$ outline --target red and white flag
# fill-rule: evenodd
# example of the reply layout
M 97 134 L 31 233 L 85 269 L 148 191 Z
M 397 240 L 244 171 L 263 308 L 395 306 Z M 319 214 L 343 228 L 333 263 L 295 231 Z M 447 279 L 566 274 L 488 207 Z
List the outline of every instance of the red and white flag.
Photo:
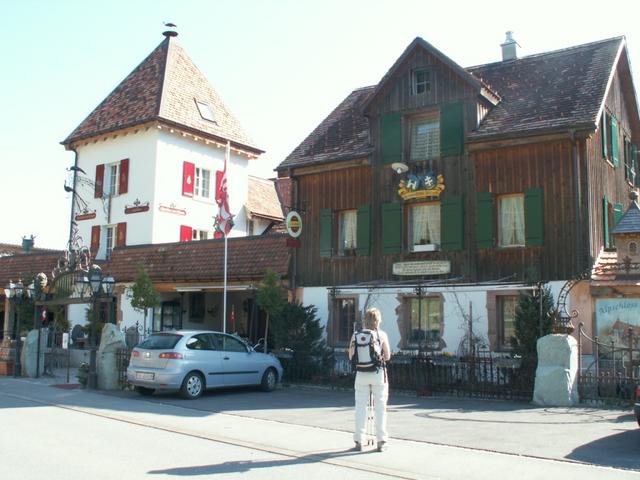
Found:
M 222 171 L 216 171 L 216 186 L 215 199 L 220 211 L 215 218 L 215 236 L 219 237 L 224 233 L 225 236 L 229 234 L 234 224 L 233 221 L 233 216 L 230 211 L 229 205 L 227 185 L 227 163 L 230 156 L 230 142 L 228 141 L 227 143 L 224 162 L 224 167 Z

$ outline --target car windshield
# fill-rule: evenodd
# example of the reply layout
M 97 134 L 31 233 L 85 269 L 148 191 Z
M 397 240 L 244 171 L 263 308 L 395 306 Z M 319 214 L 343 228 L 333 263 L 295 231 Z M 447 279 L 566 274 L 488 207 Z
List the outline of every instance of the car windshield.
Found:
M 182 337 L 181 335 L 173 334 L 154 334 L 142 342 L 137 346 L 140 348 L 154 350 L 169 349 L 173 349 L 178 342 Z

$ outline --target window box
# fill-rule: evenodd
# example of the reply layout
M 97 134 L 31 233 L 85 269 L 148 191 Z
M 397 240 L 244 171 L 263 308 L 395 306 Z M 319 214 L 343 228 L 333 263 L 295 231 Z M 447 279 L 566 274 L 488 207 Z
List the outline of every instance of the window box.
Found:
M 414 252 L 424 252 L 439 251 L 441 247 L 437 244 L 416 244 L 411 247 L 411 251 Z

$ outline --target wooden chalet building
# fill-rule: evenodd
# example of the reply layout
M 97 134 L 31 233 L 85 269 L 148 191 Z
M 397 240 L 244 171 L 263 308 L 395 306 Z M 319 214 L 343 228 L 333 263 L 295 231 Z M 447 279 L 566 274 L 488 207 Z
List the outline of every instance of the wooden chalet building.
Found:
M 295 260 L 295 285 L 304 304 L 315 304 L 326 325 L 330 344 L 343 348 L 364 308 L 375 305 L 383 311 L 383 328 L 389 333 L 393 350 L 468 351 L 469 343 L 496 352 L 510 352 L 517 295 L 544 281 L 556 295 L 564 283 L 592 266 L 602 249 L 611 243 L 610 233 L 635 182 L 637 169 L 636 146 L 640 140 L 640 122 L 625 40 L 619 37 L 520 58 L 510 32 L 502 46 L 503 61 L 464 69 L 422 38 L 414 39 L 377 85 L 355 90 L 276 168 L 280 177 L 291 177 L 292 204 L 301 210 L 304 228 Z

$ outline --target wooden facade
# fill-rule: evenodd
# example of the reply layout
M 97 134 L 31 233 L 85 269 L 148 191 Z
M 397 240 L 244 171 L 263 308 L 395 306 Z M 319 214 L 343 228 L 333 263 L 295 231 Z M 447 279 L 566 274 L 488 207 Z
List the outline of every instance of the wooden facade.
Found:
M 363 282 L 400 280 L 391 272 L 394 262 L 444 260 L 451 261 L 451 272 L 441 278 L 457 278 L 469 282 L 483 282 L 507 279 L 524 282 L 565 280 L 590 267 L 605 243 L 606 229 L 612 227 L 616 205 L 624 203 L 630 189 L 635 188 L 633 176 L 625 179 L 625 138 L 631 146 L 640 142 L 637 106 L 626 59 L 626 52 L 623 47 L 605 97 L 595 110 L 605 111 L 617 121 L 618 162 L 603 158 L 601 115 L 594 116 L 593 121 L 558 127 L 552 118 L 548 127 L 490 138 L 469 138 L 501 102 L 500 92 L 477 80 L 424 42 L 409 47 L 378 85 L 360 105 L 360 114 L 368 119 L 370 154 L 351 161 L 350 167 L 339 161 L 323 161 L 299 166 L 285 162 L 279 167 L 279 175 L 293 178 L 295 204 L 305 206 L 302 246 L 296 253 L 297 286 L 345 285 Z M 459 244 L 433 251 L 412 252 L 408 247 L 408 208 L 418 200 L 402 200 L 398 194 L 399 174 L 391 168 L 392 161 L 403 162 L 413 172 L 430 172 L 443 176 L 445 187 L 439 198 L 427 199 L 440 202 L 443 236 L 453 221 L 445 207 L 449 201 L 459 202 L 462 238 Z M 432 113 L 439 118 L 441 130 L 445 128 L 447 110 L 455 105 L 461 115 L 463 142 L 458 152 L 441 154 L 428 160 L 412 161 L 410 153 L 410 126 L 413 118 Z M 497 242 L 497 198 L 511 194 L 520 194 L 539 209 L 536 220 L 539 238 L 522 246 L 500 247 Z M 365 206 L 370 210 L 368 253 L 345 256 L 337 255 L 334 230 L 331 253 L 321 252 L 322 228 L 328 225 L 327 211 L 332 212 L 331 225 L 336 230 L 336 215 L 343 210 L 356 210 Z M 401 247 L 394 253 L 384 252 L 385 231 L 384 212 L 387 204 L 399 204 L 397 221 L 393 225 L 401 230 Z M 427 92 L 417 95 L 412 85 L 415 70 L 428 70 L 430 84 Z M 399 122 L 399 151 L 389 147 L 392 121 Z M 558 104 L 558 116 L 567 115 Z

